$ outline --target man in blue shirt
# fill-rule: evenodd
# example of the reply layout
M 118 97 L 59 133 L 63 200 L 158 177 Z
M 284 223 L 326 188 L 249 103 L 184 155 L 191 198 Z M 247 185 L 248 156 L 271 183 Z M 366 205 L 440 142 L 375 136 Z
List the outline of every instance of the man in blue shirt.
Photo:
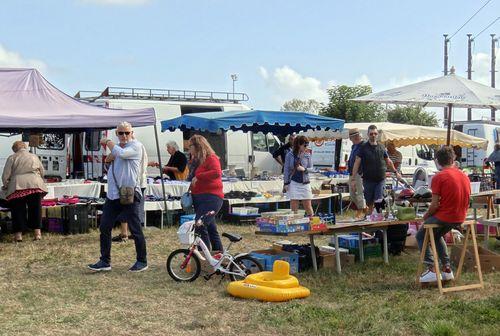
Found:
M 94 271 L 111 271 L 111 231 L 116 221 L 126 221 L 134 239 L 136 249 L 137 259 L 136 263 L 128 270 L 132 272 L 140 272 L 147 269 L 147 259 L 146 244 L 141 225 L 140 215 L 140 207 L 142 196 L 140 188 L 141 177 L 141 164 L 143 145 L 138 141 L 133 138 L 133 130 L 131 125 L 127 122 L 122 122 L 117 127 L 116 134 L 119 140 L 119 144 L 115 144 L 112 140 L 105 138 L 101 139 L 101 144 L 109 148 L 114 159 L 108 171 L 108 188 L 106 201 L 103 208 L 103 212 L 100 225 L 100 245 L 101 255 L 100 259 L 97 263 L 88 265 L 88 268 Z M 133 203 L 124 205 L 120 203 L 120 198 L 119 189 L 122 187 L 133 187 L 135 192 Z
M 352 147 L 348 162 L 349 182 L 349 189 L 350 197 L 351 201 L 355 204 L 357 209 L 355 217 L 358 219 L 364 217 L 364 213 L 366 208 L 366 204 L 363 193 L 363 182 L 361 176 L 361 171 L 354 175 L 352 174 L 355 160 L 359 150 L 363 142 L 361 135 L 358 128 L 354 128 L 349 130 L 349 138 L 353 144 Z M 354 183 L 355 188 L 351 187 Z

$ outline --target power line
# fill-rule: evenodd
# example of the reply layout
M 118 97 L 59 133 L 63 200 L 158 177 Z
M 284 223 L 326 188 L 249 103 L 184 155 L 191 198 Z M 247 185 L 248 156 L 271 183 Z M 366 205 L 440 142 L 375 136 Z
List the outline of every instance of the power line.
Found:
M 450 40 L 468 23 L 483 9 L 486 5 L 492 1 L 493 0 L 489 0 L 478 10 L 462 25 L 449 39 Z
M 474 39 L 478 37 L 486 30 L 490 27 L 500 19 L 500 16 L 498 17 L 485 28 L 479 33 L 474 37 Z

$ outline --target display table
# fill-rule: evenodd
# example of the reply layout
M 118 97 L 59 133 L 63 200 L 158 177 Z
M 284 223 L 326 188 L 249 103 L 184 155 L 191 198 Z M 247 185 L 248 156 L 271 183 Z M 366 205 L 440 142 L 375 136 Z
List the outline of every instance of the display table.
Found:
M 477 208 L 482 208 L 486 207 L 487 211 L 487 219 L 490 219 L 490 215 L 496 216 L 494 205 L 495 197 L 500 194 L 500 189 L 495 189 L 493 190 L 484 191 L 477 193 L 471 194 L 471 206 L 474 210 L 474 219 L 477 219 Z
M 147 227 L 147 212 L 150 211 L 161 211 L 160 228 L 163 229 L 164 225 L 163 216 L 164 218 L 164 211 L 178 210 L 182 209 L 180 202 L 181 201 L 168 201 L 166 202 L 167 206 L 167 209 L 165 209 L 165 202 L 161 201 L 145 201 L 144 204 L 145 217 L 144 220 L 144 227 Z
M 78 195 L 76 196 L 95 198 L 99 198 L 101 193 L 101 188 L 102 184 L 98 182 L 83 183 L 83 180 L 69 180 L 64 182 L 50 183 L 46 184 L 48 192 L 44 199 L 61 198 L 66 195 L 71 196 Z

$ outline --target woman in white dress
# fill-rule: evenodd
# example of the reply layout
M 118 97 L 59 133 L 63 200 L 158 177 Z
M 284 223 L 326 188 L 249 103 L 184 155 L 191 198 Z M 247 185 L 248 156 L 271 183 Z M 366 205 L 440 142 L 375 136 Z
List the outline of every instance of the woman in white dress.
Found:
M 313 211 L 311 203 L 312 196 L 308 170 L 313 167 L 311 155 L 307 150 L 309 143 L 308 138 L 304 136 L 297 136 L 294 140 L 292 150 L 286 154 L 284 168 L 284 188 L 287 192 L 287 196 L 291 201 L 291 207 L 292 211 L 296 212 L 299 205 L 299 201 L 302 201 L 302 204 L 308 216 L 313 216 Z

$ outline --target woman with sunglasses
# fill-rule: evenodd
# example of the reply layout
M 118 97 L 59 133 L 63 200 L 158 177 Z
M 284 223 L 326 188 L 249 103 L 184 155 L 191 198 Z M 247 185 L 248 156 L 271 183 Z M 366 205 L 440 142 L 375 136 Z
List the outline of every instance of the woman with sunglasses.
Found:
M 311 203 L 312 195 L 308 170 L 313 167 L 311 155 L 307 150 L 309 143 L 308 138 L 304 136 L 297 136 L 294 140 L 292 150 L 286 154 L 284 168 L 284 188 L 291 203 L 291 208 L 295 213 L 298 209 L 299 201 L 302 201 L 302 204 L 308 216 L 313 216 L 313 211 Z

